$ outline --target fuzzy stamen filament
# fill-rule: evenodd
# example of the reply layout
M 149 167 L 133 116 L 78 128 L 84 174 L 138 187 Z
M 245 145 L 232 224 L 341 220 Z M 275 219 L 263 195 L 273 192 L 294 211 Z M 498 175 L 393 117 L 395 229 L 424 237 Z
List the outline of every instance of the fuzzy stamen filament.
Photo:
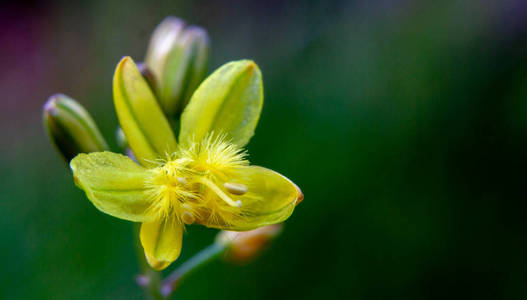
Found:
M 242 204 L 240 200 L 235 201 L 233 200 L 227 195 L 216 185 L 211 181 L 208 179 L 204 177 L 199 177 L 198 182 L 202 183 L 203 184 L 209 188 L 214 192 L 224 201 L 231 206 L 236 207 L 241 207 Z

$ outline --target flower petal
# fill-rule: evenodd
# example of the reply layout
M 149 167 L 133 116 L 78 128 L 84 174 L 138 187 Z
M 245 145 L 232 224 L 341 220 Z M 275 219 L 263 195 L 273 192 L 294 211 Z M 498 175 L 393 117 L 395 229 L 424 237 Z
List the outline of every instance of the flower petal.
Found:
M 228 182 L 215 182 L 223 193 L 223 197 L 228 196 L 235 203 L 241 203 L 240 207 L 234 207 L 226 205 L 219 205 L 207 213 L 203 214 L 204 217 L 197 221 L 208 227 L 216 228 L 226 230 L 240 231 L 251 230 L 263 226 L 283 222 L 291 215 L 297 203 L 303 199 L 303 195 L 299 188 L 292 182 L 282 175 L 272 170 L 257 166 L 241 167 L 238 173 L 228 179 Z M 219 193 L 208 189 L 204 198 L 206 202 L 211 203 L 224 204 L 225 201 L 221 199 Z
M 149 195 L 151 191 L 145 184 L 145 180 L 151 173 L 145 168 L 137 164 L 126 156 L 110 152 L 96 152 L 88 154 L 79 154 L 69 163 L 77 186 L 85 191 L 88 198 L 98 209 L 112 216 L 123 219 L 133 221 L 146 221 L 152 219 L 147 212 L 150 205 Z
M 184 226 L 174 220 L 165 220 L 161 221 L 146 222 L 142 224 L 140 232 L 140 239 L 148 262 L 152 268 L 159 271 L 165 268 L 178 258 L 181 251 L 183 230 Z
M 115 72 L 113 82 L 114 102 L 119 121 L 123 131 L 133 152 L 139 163 L 145 166 L 155 166 L 155 160 L 159 158 L 166 158 L 167 154 L 171 154 L 176 150 L 177 144 L 173 132 L 154 95 L 145 79 L 142 76 L 134 62 L 130 57 L 124 57 L 118 65 Z
M 183 146 L 188 146 L 193 142 L 201 142 L 210 131 L 216 134 L 225 134 L 231 142 L 241 147 L 247 144 L 253 134 L 258 121 L 263 103 L 263 87 L 261 73 L 258 67 L 253 61 L 241 60 L 224 64 L 212 74 L 198 87 L 182 114 L 179 141 Z

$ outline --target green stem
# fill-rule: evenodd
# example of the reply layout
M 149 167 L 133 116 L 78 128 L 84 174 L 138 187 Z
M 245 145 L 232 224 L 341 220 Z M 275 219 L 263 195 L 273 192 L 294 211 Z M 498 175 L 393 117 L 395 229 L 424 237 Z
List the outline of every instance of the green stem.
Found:
M 199 252 L 181 265 L 177 268 L 168 276 L 161 282 L 161 294 L 166 300 L 170 297 L 177 287 L 182 280 L 197 270 L 201 267 L 219 257 L 227 250 L 228 246 L 224 244 L 220 243 L 213 243 Z

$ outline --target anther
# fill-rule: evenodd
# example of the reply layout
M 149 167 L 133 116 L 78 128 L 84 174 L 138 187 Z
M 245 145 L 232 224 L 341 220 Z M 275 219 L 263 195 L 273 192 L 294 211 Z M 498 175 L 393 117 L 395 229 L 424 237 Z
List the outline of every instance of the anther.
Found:
M 177 177 L 177 179 L 178 183 L 186 187 L 188 186 L 188 181 L 183 177 Z
M 224 182 L 224 188 L 230 193 L 236 195 L 242 195 L 248 192 L 248 187 L 245 185 L 237 183 L 226 182 L 225 184 Z
M 195 218 L 191 212 L 190 211 L 186 211 L 181 215 L 181 219 L 186 225 L 193 224 L 195 222 Z
M 195 222 L 195 218 L 191 211 L 192 211 L 192 207 L 187 203 L 183 203 L 181 207 L 185 210 L 184 211 L 181 215 L 181 219 L 184 223 L 188 225 L 193 223 Z

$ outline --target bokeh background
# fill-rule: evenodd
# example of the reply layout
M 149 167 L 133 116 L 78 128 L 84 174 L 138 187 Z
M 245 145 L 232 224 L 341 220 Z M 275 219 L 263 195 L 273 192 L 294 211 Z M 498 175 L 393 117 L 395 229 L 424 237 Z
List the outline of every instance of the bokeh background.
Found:
M 0 299 L 142 299 L 143 294 L 133 281 L 137 268 L 131 224 L 98 212 L 74 185 L 68 168 L 55 152 L 42 129 L 41 108 L 49 95 L 60 91 L 78 100 L 91 112 L 107 139 L 112 141 L 117 123 L 111 97 L 111 80 L 115 66 L 123 54 L 142 60 L 151 31 L 166 15 L 176 15 L 208 29 L 212 44 L 210 71 L 231 59 L 254 58 L 264 75 L 265 105 L 258 129 L 248 148 L 251 162 L 277 170 L 291 178 L 302 188 L 306 198 L 286 224 L 284 233 L 265 254 L 249 265 L 239 266 L 217 261 L 184 281 L 176 299 L 438 299 L 527 299 L 526 147 L 527 143 L 527 4 L 521 0 L 493 1 L 366 1 L 93 1 L 34 1 L 3 4 L 0 13 L 0 90 L 2 95 L 0 113 L 0 246 Z M 180 262 L 207 245 L 217 232 L 194 225 L 188 229 Z

